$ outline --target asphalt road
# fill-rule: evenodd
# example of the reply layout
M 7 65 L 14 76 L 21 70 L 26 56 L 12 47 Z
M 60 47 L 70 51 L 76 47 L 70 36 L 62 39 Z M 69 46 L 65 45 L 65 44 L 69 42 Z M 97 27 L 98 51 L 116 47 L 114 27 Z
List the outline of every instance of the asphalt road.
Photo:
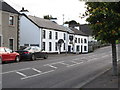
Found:
M 41 59 L 34 61 L 24 61 L 17 63 L 11 63 L 3 64 L 2 67 L 2 73 L 0 73 L 1 76 L 2 74 L 2 88 L 79 88 L 99 75 L 103 72 L 112 67 L 111 47 L 109 45 L 108 47 L 104 47 L 99 49 L 92 53 L 86 54 L 78 54 L 80 55 L 72 54 L 54 55 L 49 56 L 49 58 L 44 60 L 42 59 Z

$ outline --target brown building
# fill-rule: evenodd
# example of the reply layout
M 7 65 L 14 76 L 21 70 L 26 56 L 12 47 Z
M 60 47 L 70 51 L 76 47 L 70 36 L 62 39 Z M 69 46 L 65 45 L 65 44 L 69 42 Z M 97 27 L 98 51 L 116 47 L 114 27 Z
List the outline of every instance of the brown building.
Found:
M 18 21 L 19 17 L 19 14 L 15 9 L 5 2 L 1 2 L 0 0 L 0 48 L 1 46 L 3 47 L 7 47 L 13 50 L 17 50 L 18 46 L 18 35 L 19 27 L 18 29 L 19 25 L 19 19 Z

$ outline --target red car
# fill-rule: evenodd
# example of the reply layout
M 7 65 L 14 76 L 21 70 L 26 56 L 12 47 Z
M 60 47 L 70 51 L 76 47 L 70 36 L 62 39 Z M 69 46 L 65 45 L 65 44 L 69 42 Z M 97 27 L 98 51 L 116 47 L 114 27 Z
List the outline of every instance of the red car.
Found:
M 2 63 L 8 61 L 15 61 L 19 62 L 20 58 L 20 57 L 19 53 L 15 52 L 14 52 L 8 48 L 6 47 L 0 47 L 0 63 Z

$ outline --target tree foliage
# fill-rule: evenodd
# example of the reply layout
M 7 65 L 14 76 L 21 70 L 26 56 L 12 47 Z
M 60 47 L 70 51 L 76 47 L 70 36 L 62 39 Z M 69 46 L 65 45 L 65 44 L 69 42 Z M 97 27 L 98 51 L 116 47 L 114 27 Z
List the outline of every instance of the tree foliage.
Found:
M 88 23 L 89 22 L 91 29 L 92 27 L 93 33 L 93 34 L 96 38 L 96 39 L 105 41 L 106 42 L 112 43 L 112 41 L 115 41 L 119 39 L 120 37 L 120 2 L 88 2 L 86 3 L 87 7 L 87 11 L 86 11 L 84 16 L 90 16 L 87 19 Z

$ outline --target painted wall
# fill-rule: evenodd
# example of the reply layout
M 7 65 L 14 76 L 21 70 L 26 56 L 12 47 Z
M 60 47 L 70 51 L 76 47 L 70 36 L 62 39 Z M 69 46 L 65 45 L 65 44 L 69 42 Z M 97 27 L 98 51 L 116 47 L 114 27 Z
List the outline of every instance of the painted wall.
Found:
M 75 35 L 74 40 L 74 53 L 78 52 L 81 53 L 87 53 L 88 51 L 88 37 L 86 36 Z M 77 43 L 75 43 L 75 38 L 77 38 Z M 78 41 L 79 37 L 80 39 L 80 44 Z M 77 46 L 79 46 L 79 50 L 77 50 Z M 86 42 L 85 44 L 85 40 L 86 38 Z M 86 46 L 86 51 L 85 49 Z
M 30 44 L 38 44 L 41 49 L 41 29 L 39 28 L 27 18 L 25 16 L 21 16 L 20 19 L 20 46 L 24 46 L 24 44 L 29 44 L 30 47 Z
M 63 39 L 65 44 L 66 44 L 66 40 L 64 40 L 64 33 L 65 33 L 67 38 L 67 34 L 68 33 L 54 30 L 44 29 L 42 30 L 45 30 L 46 34 L 46 38 L 45 39 L 43 38 L 42 42 L 45 42 L 45 52 L 50 52 L 48 53 L 57 52 L 60 50 L 57 50 L 56 52 L 55 48 L 55 43 L 57 43 L 59 39 Z M 49 51 L 49 42 L 53 43 L 52 44 L 52 49 L 53 50 Z M 61 51 L 61 52 L 65 52 L 67 50 L 64 50 L 64 44 L 62 44 Z M 50 30 L 52 33 L 52 39 L 49 39 L 49 34 Z M 58 39 L 55 39 L 55 35 L 56 31 L 58 34 Z

